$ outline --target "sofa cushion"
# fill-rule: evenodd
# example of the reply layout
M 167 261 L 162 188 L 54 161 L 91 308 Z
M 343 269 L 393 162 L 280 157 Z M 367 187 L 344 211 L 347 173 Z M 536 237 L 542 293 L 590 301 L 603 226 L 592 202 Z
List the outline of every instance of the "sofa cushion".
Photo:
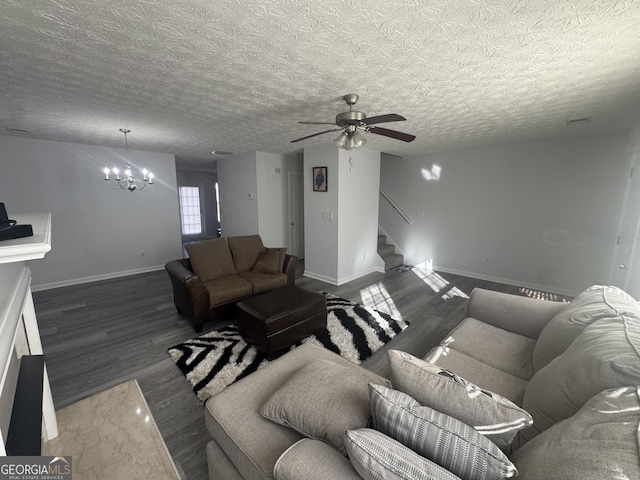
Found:
M 519 471 L 519 479 L 526 480 L 551 479 L 576 480 L 627 479 L 640 479 L 640 453 L 638 449 L 638 427 L 640 423 L 640 387 L 635 386 L 607 390 L 602 392 L 587 402 L 575 415 L 555 425 L 533 439 L 513 454 L 512 459 Z
M 523 406 L 534 418 L 534 426 L 519 433 L 520 445 L 556 423 L 573 415 L 592 397 L 605 389 L 630 385 L 640 385 L 640 320 L 634 317 L 621 316 L 615 319 L 602 319 L 585 328 L 564 353 L 556 358 L 533 376 L 525 392 Z
M 359 477 L 350 461 L 329 444 L 315 439 L 303 438 L 287 450 L 278 460 L 274 468 L 274 477 L 278 480 L 353 480 Z
M 217 238 L 215 239 L 193 243 L 189 243 L 185 245 L 194 273 L 203 282 L 230 275 L 235 274 L 236 271 L 228 244 L 224 238 Z
M 344 442 L 348 452 L 349 459 L 360 476 L 365 480 L 459 480 L 459 477 L 444 468 L 425 458 L 393 439 L 378 431 L 366 428 L 346 432 Z
M 346 455 L 343 436 L 346 430 L 366 427 L 371 415 L 369 401 L 368 382 L 377 382 L 391 385 L 389 381 L 367 370 L 347 367 L 325 360 L 316 360 L 303 367 L 294 375 L 277 391 L 270 398 L 261 409 L 261 414 L 266 418 L 295 430 L 308 437 L 324 441 L 332 445 Z
M 524 393 L 528 383 L 527 381 L 502 371 L 496 368 L 481 362 L 451 348 L 447 348 L 446 353 L 438 357 L 437 365 L 458 375 L 477 385 L 481 385 L 483 388 L 496 393 L 508 399 L 517 405 L 522 406 Z
M 252 295 L 253 288 L 251 283 L 237 275 L 229 275 L 216 278 L 203 283 L 209 294 L 210 305 L 212 306 L 240 299 Z
M 502 396 L 481 388 L 459 376 L 437 366 L 406 353 L 390 349 L 387 354 L 390 368 L 390 376 L 393 388 L 407 394 L 420 403 L 457 419 L 473 427 L 497 445 L 503 450 L 507 450 L 519 430 L 531 425 L 533 421 L 529 413 Z
M 582 292 L 566 307 L 556 314 L 542 331 L 533 353 L 533 364 L 536 371 L 540 370 L 555 358 L 564 352 L 575 339 L 588 325 L 605 318 L 615 318 L 621 315 L 634 316 L 640 319 L 640 309 L 636 301 L 626 293 L 617 287 L 595 285 Z
M 274 274 L 282 273 L 283 269 L 286 252 L 287 248 L 266 248 L 265 250 L 259 253 L 256 263 L 251 271 L 254 273 Z
M 255 273 L 251 271 L 247 271 L 238 273 L 238 276 L 251 283 L 253 295 L 269 291 L 278 288 L 283 287 L 287 285 L 287 276 L 283 273 L 270 274 L 264 273 Z
M 265 249 L 260 236 L 258 235 L 249 235 L 245 236 L 238 236 L 228 237 L 227 240 L 233 259 L 234 266 L 237 272 L 243 272 L 253 269 L 257 261 L 259 254 Z
M 465 480 L 498 480 L 517 476 L 517 471 L 515 467 L 498 447 L 470 426 L 452 417 L 422 405 L 405 393 L 378 385 L 370 385 L 369 387 L 374 428 L 405 445 L 420 455 L 432 461 Z
M 536 344 L 536 340 L 519 334 L 513 333 L 473 318 L 465 318 L 449 335 L 451 342 L 450 346 L 457 351 L 502 371 L 523 379 L 528 380 L 534 375 L 532 362 L 533 352 Z
M 209 432 L 245 480 L 273 480 L 273 470 L 277 460 L 289 447 L 302 438 L 298 432 L 274 423 L 260 415 L 261 407 L 292 375 L 309 362 L 316 359 L 325 359 L 352 368 L 361 369 L 347 360 L 328 350 L 311 343 L 307 343 L 291 351 L 250 375 L 234 383 L 217 395 L 210 398 L 205 405 L 205 422 Z

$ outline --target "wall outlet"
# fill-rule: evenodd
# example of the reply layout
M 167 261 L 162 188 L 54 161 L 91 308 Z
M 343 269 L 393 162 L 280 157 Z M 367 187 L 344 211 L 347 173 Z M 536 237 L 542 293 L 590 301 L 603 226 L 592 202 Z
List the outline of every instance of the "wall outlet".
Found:
M 332 221 L 333 219 L 333 212 L 322 212 L 322 219 L 324 220 L 328 220 Z

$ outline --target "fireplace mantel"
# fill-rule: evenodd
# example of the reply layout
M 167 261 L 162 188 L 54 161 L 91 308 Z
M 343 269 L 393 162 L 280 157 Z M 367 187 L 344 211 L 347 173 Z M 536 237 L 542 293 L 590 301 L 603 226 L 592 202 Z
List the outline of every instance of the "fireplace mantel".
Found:
M 0 455 L 6 455 L 5 445 L 19 366 L 19 359 L 24 355 L 42 355 L 43 353 L 31 290 L 31 270 L 26 266 L 25 261 L 41 259 L 51 248 L 51 213 L 15 215 L 11 216 L 21 224 L 32 224 L 34 236 L 0 242 L 0 406 Z M 46 441 L 58 435 L 55 411 L 45 365 L 43 388 L 43 437 Z

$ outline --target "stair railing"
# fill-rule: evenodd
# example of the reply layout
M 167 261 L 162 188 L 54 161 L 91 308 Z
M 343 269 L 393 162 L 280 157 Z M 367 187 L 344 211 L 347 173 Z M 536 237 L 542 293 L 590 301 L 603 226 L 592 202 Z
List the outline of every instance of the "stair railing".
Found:
M 412 224 L 413 223 L 411 219 L 406 215 L 394 201 L 390 198 L 388 194 L 381 189 L 380 188 L 379 192 L 402 217 L 408 224 Z

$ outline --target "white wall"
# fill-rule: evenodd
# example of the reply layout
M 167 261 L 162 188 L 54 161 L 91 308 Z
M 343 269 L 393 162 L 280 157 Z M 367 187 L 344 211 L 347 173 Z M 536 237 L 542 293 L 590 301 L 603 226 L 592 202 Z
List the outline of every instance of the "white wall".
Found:
M 302 173 L 302 162 L 297 159 L 296 155 L 285 155 L 257 152 L 256 157 L 257 186 L 258 230 L 265 246 L 276 247 L 288 247 L 289 239 L 288 230 L 289 226 L 288 217 L 288 172 L 295 172 Z
M 41 260 L 30 262 L 35 289 L 64 285 L 162 268 L 166 262 L 181 256 L 179 216 L 176 182 L 175 160 L 173 155 L 129 150 L 129 156 L 133 166 L 146 167 L 155 174 L 154 186 L 147 192 L 114 191 L 108 188 L 101 170 L 108 165 L 123 165 L 126 158 L 125 149 L 111 148 L 4 136 L 0 136 L 0 201 L 5 204 L 10 217 L 12 213 L 52 212 L 52 250 Z
M 305 217 L 305 275 L 338 285 L 365 275 L 379 269 L 380 261 L 377 255 L 378 197 L 380 172 L 380 153 L 369 149 L 360 149 L 349 153 L 332 145 L 305 147 L 304 154 Z M 312 187 L 312 169 L 319 166 L 327 166 L 327 192 L 313 192 Z M 348 161 L 352 157 L 352 166 Z
M 625 135 L 542 141 L 456 151 L 406 158 L 382 156 L 381 186 L 414 222 L 411 226 L 403 221 L 384 199 L 380 200 L 380 223 L 405 253 L 407 263 L 416 264 L 431 260 L 436 269 L 477 277 L 548 289 L 559 292 L 574 293 L 596 283 L 608 283 L 630 158 L 625 149 L 629 141 Z M 437 173 L 434 164 L 442 168 L 438 180 Z
M 338 202 L 339 206 L 338 227 L 338 277 L 340 284 L 372 272 L 383 263 L 377 255 L 378 217 L 380 174 L 380 152 L 363 148 L 349 152 L 339 149 L 339 185 Z
M 258 234 L 258 213 L 257 192 L 256 151 L 244 154 L 238 154 L 217 160 L 218 181 L 220 194 L 221 222 L 222 235 L 226 237 L 231 236 Z

